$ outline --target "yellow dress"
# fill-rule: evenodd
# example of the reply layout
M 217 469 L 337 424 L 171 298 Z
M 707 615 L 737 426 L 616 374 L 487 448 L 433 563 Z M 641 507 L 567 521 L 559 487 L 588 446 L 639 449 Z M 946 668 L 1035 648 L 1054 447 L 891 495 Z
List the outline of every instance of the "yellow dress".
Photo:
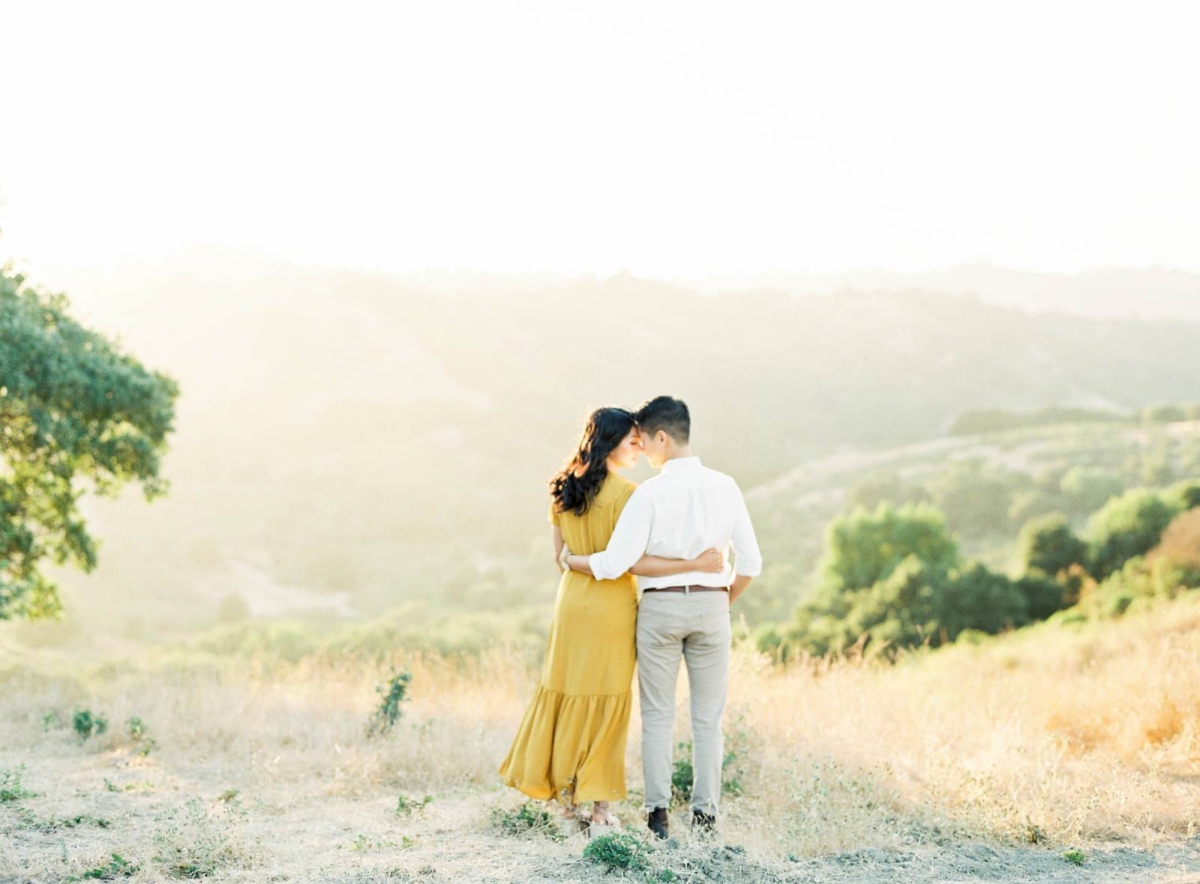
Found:
M 505 783 L 536 799 L 556 798 L 567 803 L 620 800 L 626 798 L 625 755 L 636 649 L 637 579 L 628 573 L 616 579 L 599 581 L 589 575 L 567 570 L 560 580 L 546 658 L 540 679 L 500 773 Z M 589 554 L 605 550 L 619 516 L 636 485 L 614 473 L 609 473 L 586 513 L 580 517 L 571 512 L 557 514 L 551 509 L 550 521 L 560 526 L 565 542 L 573 554 Z

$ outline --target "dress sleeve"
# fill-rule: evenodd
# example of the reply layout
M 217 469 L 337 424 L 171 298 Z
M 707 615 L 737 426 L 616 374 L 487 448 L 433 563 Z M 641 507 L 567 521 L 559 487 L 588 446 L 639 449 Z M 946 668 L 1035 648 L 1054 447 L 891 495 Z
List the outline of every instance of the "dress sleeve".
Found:
M 557 511 L 556 502 L 552 499 L 549 506 L 548 519 L 551 525 L 560 525 L 560 513 Z

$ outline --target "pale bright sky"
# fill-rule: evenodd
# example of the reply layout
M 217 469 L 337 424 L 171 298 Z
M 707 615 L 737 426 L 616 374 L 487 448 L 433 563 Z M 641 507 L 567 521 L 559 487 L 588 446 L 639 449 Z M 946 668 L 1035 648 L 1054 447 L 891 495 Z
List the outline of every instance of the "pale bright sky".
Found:
M 1097 265 L 1200 267 L 1199 4 L 1188 2 L 745 2 L 584 2 L 256 3 L 0 2 L 4 54 L 0 90 L 6 128 L 0 143 L 0 253 L 38 265 L 90 265 L 124 257 L 152 259 L 191 244 L 223 244 L 301 262 L 388 271 L 615 272 L 662 276 L 869 268 L 929 270 L 976 259 L 1035 270 L 1074 271 Z

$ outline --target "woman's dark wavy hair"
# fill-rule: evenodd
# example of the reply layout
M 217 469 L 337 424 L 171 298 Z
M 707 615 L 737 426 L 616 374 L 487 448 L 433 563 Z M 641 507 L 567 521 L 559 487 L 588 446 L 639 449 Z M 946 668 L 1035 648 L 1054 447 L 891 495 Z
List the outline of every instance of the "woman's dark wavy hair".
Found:
M 585 427 L 575 454 L 550 482 L 550 490 L 556 511 L 562 513 L 570 511 L 581 517 L 590 506 L 608 473 L 606 459 L 636 424 L 633 415 L 625 409 L 606 407 L 592 413 Z

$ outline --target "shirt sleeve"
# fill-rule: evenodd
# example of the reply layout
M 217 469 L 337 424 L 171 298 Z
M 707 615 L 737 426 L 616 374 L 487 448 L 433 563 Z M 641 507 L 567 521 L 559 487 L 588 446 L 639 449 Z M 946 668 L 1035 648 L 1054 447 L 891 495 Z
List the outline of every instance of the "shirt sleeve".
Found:
M 614 579 L 627 572 L 643 555 L 648 545 L 652 521 L 652 512 L 648 497 L 639 485 L 630 497 L 622 512 L 606 549 L 589 557 L 589 563 L 594 577 L 599 580 Z
M 560 525 L 560 515 L 557 509 L 556 503 L 552 498 L 550 505 L 548 517 L 550 524 L 555 525 Z
M 756 577 L 761 574 L 763 562 L 755 533 L 745 501 L 740 488 L 735 488 L 737 508 L 737 514 L 731 540 L 735 555 L 735 571 L 738 576 Z

